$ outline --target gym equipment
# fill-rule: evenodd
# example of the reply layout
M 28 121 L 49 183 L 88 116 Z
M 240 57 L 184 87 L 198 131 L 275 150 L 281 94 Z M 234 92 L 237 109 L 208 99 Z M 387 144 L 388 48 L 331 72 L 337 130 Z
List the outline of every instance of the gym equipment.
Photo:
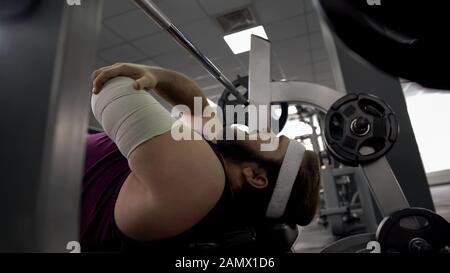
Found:
M 376 232 L 377 221 L 369 189 L 365 178 L 361 172 L 360 168 L 355 167 L 339 166 L 339 164 L 324 164 L 324 158 L 330 159 L 327 150 L 320 151 L 319 142 L 323 141 L 321 137 L 324 131 L 321 127 L 325 119 L 325 114 L 313 108 L 297 105 L 298 114 L 301 121 L 311 127 L 312 134 L 304 135 L 299 137 L 303 142 L 306 138 L 310 140 L 314 150 L 320 155 L 321 175 L 321 183 L 322 187 L 321 196 L 321 207 L 319 211 L 319 216 L 318 223 L 329 229 L 334 236 L 343 237 L 362 232 Z M 313 116 L 317 117 L 318 126 L 314 125 Z M 319 135 L 317 132 L 318 127 L 321 129 Z
M 368 253 L 374 250 L 371 248 L 368 249 L 368 243 L 376 240 L 375 233 L 363 233 L 349 236 L 334 243 L 324 248 L 320 253 Z
M 368 179 L 369 184 L 385 219 L 380 223 L 376 235 L 376 241 L 380 244 L 382 252 L 419 253 L 442 252 L 447 251 L 450 246 L 450 224 L 433 212 L 424 209 L 410 208 L 408 202 L 404 197 L 401 188 L 395 185 L 394 174 L 384 174 L 384 181 L 379 180 L 377 184 L 369 179 L 375 179 L 375 169 L 382 170 L 381 166 L 371 165 L 373 161 L 383 162 L 385 170 L 390 168 L 389 164 L 383 159 L 378 159 L 386 154 L 395 141 L 398 134 L 397 124 L 395 120 L 395 115 L 387 104 L 375 97 L 362 94 L 350 94 L 345 96 L 332 105 L 325 120 L 325 134 L 327 147 L 336 159 L 344 163 L 356 165 L 360 164 Z M 371 155 L 366 158 L 355 152 L 350 154 L 347 148 L 358 151 L 359 147 L 374 137 L 378 139 Z M 389 196 L 381 191 L 383 187 L 389 187 L 397 193 L 388 192 L 392 195 L 396 195 L 403 200 L 381 199 L 382 195 Z M 348 141 L 342 141 L 348 138 L 362 137 L 362 140 Z M 366 121 L 356 124 L 362 117 Z M 347 239 L 346 241 L 350 247 L 352 240 Z M 361 244 L 355 238 L 354 244 Z M 391 178 L 390 185 L 386 181 Z M 332 118 L 337 114 L 339 118 Z M 347 143 L 352 143 L 351 148 Z M 336 139 L 340 142 L 336 145 Z
M 242 105 L 241 101 L 235 97 L 232 92 L 225 88 L 218 101 L 218 106 L 222 109 L 223 113 L 223 117 L 222 118 L 224 126 L 234 124 L 239 124 L 238 116 L 238 112 L 235 112 L 233 120 L 228 120 L 227 107 L 225 106 L 229 105 L 233 106 Z M 274 133 L 279 133 L 284 127 L 287 121 L 288 117 L 288 103 L 284 102 L 279 103 L 281 110 L 281 114 L 278 120 L 278 124 L 277 128 L 274 128 Z M 248 88 L 249 78 L 248 76 L 242 77 L 238 75 L 237 79 L 233 83 L 237 90 L 243 95 L 245 99 L 248 99 Z M 244 125 L 248 125 L 248 114 L 244 112 L 245 118 Z M 272 125 L 274 121 L 272 117 Z
M 133 0 L 136 5 L 158 25 L 164 30 L 171 35 L 178 44 L 189 52 L 193 56 L 194 56 L 205 69 L 231 92 L 241 104 L 246 105 L 249 103 L 241 93 L 237 90 L 232 82 L 201 52 L 198 49 L 168 18 L 151 0 Z
M 340 168 L 327 168 L 321 170 L 321 181 L 323 189 L 323 208 L 320 209 L 320 218 L 325 226 L 329 227 L 333 235 L 341 237 L 363 232 L 376 232 L 377 221 L 369 189 L 367 185 L 367 182 L 359 167 L 342 167 Z
M 450 40 L 447 36 L 450 19 L 447 13 L 448 9 L 445 2 L 426 4 L 422 1 L 399 0 L 393 1 L 379 1 L 381 5 L 369 5 L 367 1 L 339 0 L 315 0 L 317 9 L 333 31 L 347 46 L 357 54 L 380 69 L 397 76 L 417 82 L 426 87 L 442 89 L 450 89 L 450 80 L 447 75 L 446 69 L 441 69 L 450 63 Z
M 325 142 L 330 153 L 339 161 L 347 165 L 356 166 L 359 164 L 373 161 L 381 157 L 389 151 L 395 142 L 397 138 L 399 130 L 395 115 L 391 108 L 379 98 L 372 95 L 362 94 L 350 94 L 335 102 L 327 113 L 325 120 Z
M 253 36 L 251 41 L 252 45 L 250 53 L 250 85 L 249 96 L 251 101 L 253 95 L 252 88 L 257 88 L 258 102 L 267 104 L 277 100 L 292 103 L 302 103 L 314 106 L 326 112 L 334 105 L 335 110 L 340 108 L 335 103 L 341 98 L 340 102 L 355 101 L 361 102 L 358 106 L 361 115 L 369 121 L 363 122 L 352 129 L 352 122 L 347 122 L 342 131 L 342 137 L 353 137 L 357 134 L 365 136 L 367 130 L 358 130 L 368 125 L 377 127 L 374 122 L 385 123 L 385 131 L 376 131 L 376 135 L 387 141 L 395 135 L 393 130 L 388 132 L 387 128 L 398 129 L 394 117 L 388 118 L 393 113 L 388 105 L 374 96 L 358 95 L 359 100 L 355 100 L 355 94 L 345 95 L 319 85 L 314 85 L 298 82 L 270 82 L 270 42 L 259 37 Z M 362 176 L 363 174 L 382 217 L 388 217 L 394 215 L 399 211 L 411 208 L 397 180 L 384 156 L 389 149 L 375 149 L 377 155 L 365 162 L 359 164 Z M 353 251 L 362 245 L 366 244 L 365 249 L 360 249 L 356 252 L 366 252 L 377 251 L 370 246 L 380 244 L 386 244 L 386 242 L 373 242 L 374 238 L 379 239 L 374 233 L 364 236 L 360 235 L 338 241 L 328 247 L 324 250 L 332 251 L 334 246 L 344 246 L 348 250 Z M 428 249 L 421 246 L 428 244 L 432 245 L 433 249 L 437 249 L 441 246 L 435 246 L 432 241 L 422 242 L 428 238 L 421 238 L 420 240 L 404 241 L 399 244 L 403 245 L 409 243 L 420 246 L 412 247 L 414 251 Z M 446 238 L 445 233 L 450 233 L 450 229 L 441 221 L 434 221 L 429 225 L 440 225 L 435 230 L 440 233 L 436 237 Z M 340 158 L 346 158 L 345 151 L 338 149 L 333 152 Z M 383 234 L 379 232 L 388 227 L 382 224 L 378 226 L 378 234 Z M 322 128 L 330 128 L 333 124 L 325 124 Z M 416 220 L 412 219 L 409 224 L 415 225 Z M 450 246 L 449 240 L 445 245 Z M 328 122 L 333 121 L 329 117 Z M 345 251 L 341 247 L 339 251 Z M 366 136 L 370 137 L 369 131 Z
M 3 96 L 0 102 L 0 119 L 3 127 L 0 148 L 2 152 L 0 163 L 2 176 L 0 186 L 0 252 L 53 252 L 68 253 L 66 247 L 69 242 L 78 240 L 80 196 L 84 157 L 84 151 L 88 121 L 90 89 L 90 72 L 94 69 L 97 35 L 101 26 L 99 18 L 102 8 L 101 1 L 83 1 L 82 6 L 74 8 L 67 5 L 66 1 L 9 1 L 1 1 L 0 14 L 4 15 L 18 7 L 25 7 L 30 2 L 36 2 L 36 8 L 19 13 L 6 23 L 0 22 L 1 42 L 0 59 L 4 67 L 0 75 Z M 17 67 L 22 67 L 19 74 Z
M 421 208 L 409 208 L 404 210 L 398 211 L 383 220 L 377 233 L 377 239 L 380 243 L 382 252 L 393 253 L 450 253 L 450 223 L 440 216 L 429 210 Z

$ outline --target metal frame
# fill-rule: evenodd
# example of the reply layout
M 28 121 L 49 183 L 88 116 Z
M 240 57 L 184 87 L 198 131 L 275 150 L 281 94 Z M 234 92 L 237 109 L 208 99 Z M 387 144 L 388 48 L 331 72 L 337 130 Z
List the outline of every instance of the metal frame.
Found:
M 266 40 L 256 36 L 252 36 L 249 69 L 250 73 L 249 82 L 249 103 L 270 104 L 274 102 L 289 102 L 296 103 L 300 102 L 312 105 L 326 112 L 344 94 L 336 91 L 324 86 L 312 83 L 290 81 L 292 82 L 273 82 L 267 75 L 267 68 L 271 65 L 270 60 L 271 44 Z M 409 207 L 409 204 L 396 178 L 384 156 L 376 161 L 368 164 L 362 164 L 361 167 L 363 174 L 366 178 L 370 189 L 376 202 L 380 209 L 383 216 L 388 216 L 395 211 Z M 258 89 L 253 89 L 265 85 L 270 87 L 270 94 L 267 92 L 260 93 Z M 264 75 L 264 77 L 259 76 Z
M 0 183 L 0 252 L 69 252 L 67 243 L 79 241 L 80 202 L 90 95 L 90 74 L 94 67 L 96 51 L 96 42 L 101 24 L 102 1 L 84 1 L 81 6 L 70 6 L 64 1 L 35 1 L 37 6 L 25 15 L 1 26 L 2 46 L 0 58 L 7 69 L 2 72 L 3 97 L 0 104 L 2 125 L 9 130 L 2 135 L 1 148 L 2 183 Z M 26 68 L 17 73 L 19 67 Z
M 44 148 L 44 155 L 41 167 L 42 171 L 36 204 L 37 208 L 36 231 L 38 252 L 67 252 L 66 245 L 71 241 L 78 241 L 79 235 L 79 213 L 81 194 L 81 185 L 84 157 L 85 153 L 84 149 L 88 124 L 90 89 L 89 83 L 90 71 L 94 66 L 96 40 L 101 27 L 101 19 L 102 1 L 85 1 L 81 7 L 73 8 L 64 4 L 63 10 L 58 49 L 56 56 L 47 124 Z

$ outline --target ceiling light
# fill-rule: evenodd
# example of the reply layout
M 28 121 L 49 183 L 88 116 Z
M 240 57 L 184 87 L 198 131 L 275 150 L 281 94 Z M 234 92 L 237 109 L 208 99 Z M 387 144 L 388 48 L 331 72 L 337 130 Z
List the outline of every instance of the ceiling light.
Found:
M 238 54 L 249 51 L 251 46 L 251 35 L 255 35 L 265 39 L 268 39 L 267 35 L 263 27 L 264 26 L 258 26 L 252 28 L 241 31 L 224 36 L 224 39 L 233 52 L 233 53 L 237 55 Z

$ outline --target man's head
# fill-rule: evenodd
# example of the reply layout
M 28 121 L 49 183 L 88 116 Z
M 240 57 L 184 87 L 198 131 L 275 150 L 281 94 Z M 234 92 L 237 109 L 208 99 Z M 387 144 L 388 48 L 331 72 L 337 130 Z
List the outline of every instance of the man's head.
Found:
M 241 216 L 250 221 L 254 222 L 258 222 L 264 219 L 266 214 L 267 208 L 273 193 L 283 160 L 288 149 L 290 141 L 287 137 L 283 136 L 278 138 L 278 148 L 272 151 L 260 151 L 261 144 L 268 143 L 267 136 L 260 134 L 256 137 L 252 137 L 247 134 L 245 140 L 225 140 L 217 142 L 221 153 L 225 160 L 225 170 L 235 196 L 235 206 Z M 313 218 L 317 209 L 319 197 L 320 178 L 319 175 L 319 166 L 317 157 L 312 151 L 305 151 L 302 162 L 298 172 L 297 172 L 293 187 L 284 213 L 280 220 L 290 224 L 307 225 Z

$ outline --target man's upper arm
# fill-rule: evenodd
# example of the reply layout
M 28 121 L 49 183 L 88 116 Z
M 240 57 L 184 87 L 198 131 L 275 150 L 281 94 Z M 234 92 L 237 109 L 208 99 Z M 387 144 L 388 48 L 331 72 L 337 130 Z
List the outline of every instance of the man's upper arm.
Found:
M 187 140 L 175 141 L 171 136 L 170 131 L 143 143 L 130 154 L 129 161 L 130 167 L 134 176 L 147 187 L 152 198 L 151 218 L 155 221 L 148 223 L 155 233 L 167 233 L 171 236 L 181 233 L 200 221 L 215 205 L 222 194 L 225 177 L 219 160 L 206 142 L 202 140 Z M 159 227 L 164 230 L 153 230 Z

